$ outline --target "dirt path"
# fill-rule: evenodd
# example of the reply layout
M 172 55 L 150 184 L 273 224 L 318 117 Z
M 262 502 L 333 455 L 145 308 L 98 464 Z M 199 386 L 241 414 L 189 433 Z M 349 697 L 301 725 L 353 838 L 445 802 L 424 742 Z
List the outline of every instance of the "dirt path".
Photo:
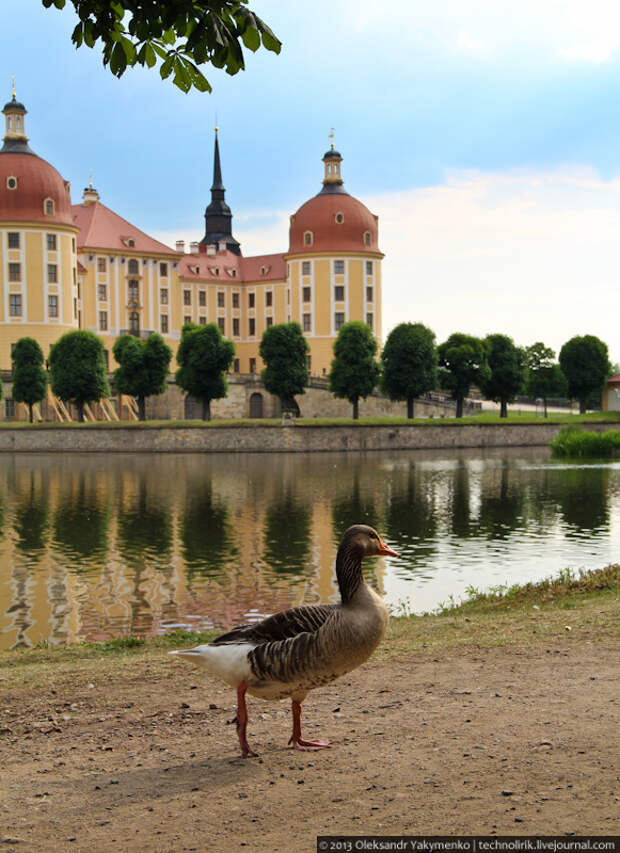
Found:
M 249 741 L 261 757 L 241 760 L 233 726 L 228 725 L 234 694 L 182 664 L 170 669 L 159 663 L 137 662 L 133 682 L 94 678 L 91 686 L 82 682 L 32 694 L 17 689 L 0 694 L 0 850 L 5 851 L 83 851 L 87 853 L 190 851 L 315 851 L 316 834 L 469 834 L 481 832 L 503 834 L 620 833 L 619 736 L 618 644 L 585 642 L 524 653 L 503 649 L 448 653 L 438 658 L 417 656 L 391 663 L 372 662 L 347 678 L 310 696 L 305 704 L 304 735 L 331 737 L 334 747 L 316 754 L 287 750 L 290 722 L 289 706 L 250 700 Z

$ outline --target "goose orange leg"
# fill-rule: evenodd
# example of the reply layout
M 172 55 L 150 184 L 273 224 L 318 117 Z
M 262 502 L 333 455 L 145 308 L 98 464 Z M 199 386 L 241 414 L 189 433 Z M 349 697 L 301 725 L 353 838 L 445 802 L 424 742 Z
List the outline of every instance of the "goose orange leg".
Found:
M 237 687 L 237 706 L 236 727 L 243 758 L 250 756 L 255 756 L 258 754 L 250 749 L 246 736 L 247 718 L 248 720 L 247 709 L 245 699 L 245 694 L 247 689 L 247 685 L 243 680 Z
M 293 745 L 294 748 L 302 751 L 315 750 L 323 748 L 328 748 L 330 745 L 329 741 L 307 741 L 301 738 L 301 703 L 293 699 L 292 702 L 293 728 L 292 735 L 288 743 Z

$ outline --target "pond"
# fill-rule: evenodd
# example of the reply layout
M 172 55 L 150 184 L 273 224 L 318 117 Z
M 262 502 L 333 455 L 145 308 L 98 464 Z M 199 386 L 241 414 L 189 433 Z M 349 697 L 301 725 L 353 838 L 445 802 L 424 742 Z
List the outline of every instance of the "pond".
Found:
M 162 633 L 177 627 L 225 627 L 294 605 L 338 600 L 333 568 L 339 538 L 350 524 L 362 521 L 373 525 L 400 556 L 367 563 L 366 578 L 383 594 L 394 612 L 425 612 L 464 594 L 467 587 L 483 588 L 544 578 L 565 568 L 596 568 L 618 560 L 620 537 L 620 463 L 576 465 L 552 461 L 546 448 L 505 450 L 419 451 L 334 454 L 117 454 L 0 454 L 0 648 L 65 643 L 128 634 Z

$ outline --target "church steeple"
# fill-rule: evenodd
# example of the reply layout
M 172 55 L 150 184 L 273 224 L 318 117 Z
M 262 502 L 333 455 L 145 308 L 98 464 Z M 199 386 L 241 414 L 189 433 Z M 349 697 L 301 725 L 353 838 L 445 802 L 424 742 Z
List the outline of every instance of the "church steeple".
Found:
M 222 180 L 218 136 L 216 126 L 215 135 L 213 177 L 213 183 L 211 189 L 211 202 L 205 210 L 205 235 L 200 242 L 200 246 L 209 247 L 215 246 L 217 250 L 226 249 L 238 255 L 241 255 L 240 244 L 232 235 L 232 214 L 225 200 L 225 189 Z
M 25 153 L 32 154 L 34 153 L 28 145 L 28 139 L 25 133 L 25 117 L 27 111 L 23 104 L 17 101 L 14 84 L 13 81 L 12 90 L 12 99 L 4 107 L 2 111 L 5 116 L 5 135 L 3 139 L 3 146 L 1 152 Z
M 344 189 L 340 166 L 342 161 L 342 157 L 340 153 L 334 149 L 334 128 L 329 135 L 330 141 L 330 148 L 325 154 L 323 158 L 324 166 L 324 173 L 323 186 L 320 192 L 329 194 L 340 193 L 347 194 Z

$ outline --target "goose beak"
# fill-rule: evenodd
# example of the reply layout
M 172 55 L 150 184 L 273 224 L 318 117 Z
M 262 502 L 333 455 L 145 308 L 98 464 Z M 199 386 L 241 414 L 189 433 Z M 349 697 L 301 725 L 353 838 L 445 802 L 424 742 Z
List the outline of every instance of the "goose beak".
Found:
M 396 557 L 400 556 L 395 551 L 388 546 L 381 540 L 379 540 L 379 549 L 378 554 L 383 555 Z

